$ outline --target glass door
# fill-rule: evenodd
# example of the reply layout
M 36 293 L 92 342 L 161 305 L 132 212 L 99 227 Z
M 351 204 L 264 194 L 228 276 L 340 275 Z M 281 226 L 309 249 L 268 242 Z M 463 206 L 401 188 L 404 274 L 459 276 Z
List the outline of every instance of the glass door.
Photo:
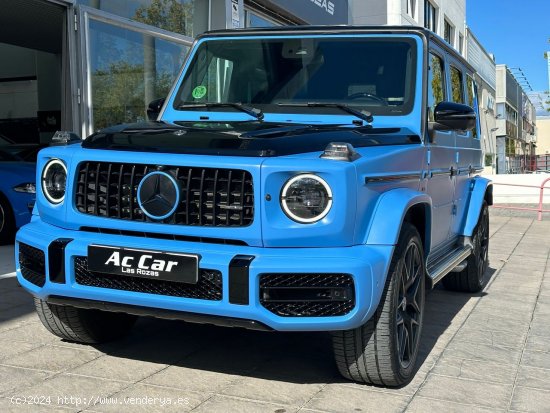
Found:
M 86 7 L 80 7 L 82 72 L 82 135 L 86 136 L 97 130 L 116 124 L 138 122 L 146 120 L 146 109 L 149 102 L 159 98 L 166 97 L 179 72 L 193 39 L 145 24 Z

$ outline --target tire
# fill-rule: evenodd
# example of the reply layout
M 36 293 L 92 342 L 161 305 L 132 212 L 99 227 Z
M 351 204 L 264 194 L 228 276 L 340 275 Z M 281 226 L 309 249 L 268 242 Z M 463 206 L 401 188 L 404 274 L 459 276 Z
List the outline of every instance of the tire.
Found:
M 15 221 L 12 209 L 9 203 L 5 197 L 0 193 L 0 245 L 10 244 L 14 242 L 15 228 Z
M 127 334 L 131 329 L 136 321 L 137 317 L 132 315 L 121 313 L 115 313 L 89 309 L 82 309 L 69 306 L 63 306 L 50 304 L 38 298 L 34 298 L 36 310 L 41 321 L 48 331 L 57 336 L 69 341 L 87 344 L 97 344 L 113 340 L 121 337 Z
M 442 281 L 446 289 L 453 291 L 473 293 L 480 292 L 483 288 L 485 283 L 484 276 L 488 267 L 489 229 L 489 222 L 488 205 L 484 200 L 478 221 L 472 237 L 473 250 L 471 255 L 467 259 L 467 265 L 465 269 L 460 272 L 453 272 L 444 277 Z
M 425 298 L 424 293 L 426 272 L 422 243 L 417 229 L 406 221 L 402 228 L 398 243 L 394 252 L 381 300 L 373 317 L 362 326 L 352 330 L 332 332 L 334 352 L 337 366 L 341 374 L 346 378 L 357 382 L 394 387 L 408 383 L 414 376 L 423 322 Z M 407 291 L 408 300 L 404 300 L 403 291 Z

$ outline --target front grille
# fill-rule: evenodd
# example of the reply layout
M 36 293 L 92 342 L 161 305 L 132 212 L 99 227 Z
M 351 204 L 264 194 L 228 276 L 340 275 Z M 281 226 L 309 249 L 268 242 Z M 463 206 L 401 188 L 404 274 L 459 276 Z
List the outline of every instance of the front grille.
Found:
M 341 316 L 349 313 L 355 307 L 355 299 L 353 278 L 348 274 L 303 274 L 264 274 L 260 276 L 260 303 L 268 310 L 277 315 L 285 317 L 314 317 Z
M 220 301 L 222 298 L 222 277 L 221 272 L 215 270 L 199 269 L 199 279 L 197 284 L 188 284 L 170 281 L 154 280 L 140 278 L 120 275 L 115 275 L 92 272 L 88 271 L 87 261 L 87 257 L 75 257 L 74 261 L 75 275 L 76 283 L 82 285 L 103 288 L 169 296 L 192 298 L 207 300 Z
M 254 217 L 254 202 L 252 176 L 248 171 L 228 169 L 202 168 L 95 162 L 83 162 L 78 166 L 75 202 L 78 211 L 85 214 L 125 220 L 148 222 L 156 222 L 196 226 L 229 227 L 241 227 L 250 225 Z M 146 216 L 140 208 L 137 199 L 137 189 L 143 177 L 149 173 L 160 169 L 172 176 L 178 184 L 180 193 L 180 202 L 173 215 L 161 221 L 153 220 Z
M 23 243 L 19 243 L 19 258 L 20 270 L 23 278 L 35 285 L 43 287 L 45 283 L 45 256 L 44 251 Z

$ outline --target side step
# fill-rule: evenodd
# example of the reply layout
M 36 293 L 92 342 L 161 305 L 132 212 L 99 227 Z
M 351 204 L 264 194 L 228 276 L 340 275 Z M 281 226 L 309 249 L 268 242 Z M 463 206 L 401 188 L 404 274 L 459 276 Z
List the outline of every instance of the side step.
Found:
M 472 253 L 472 249 L 470 245 L 465 245 L 457 248 L 448 254 L 447 254 L 440 259 L 432 263 L 429 263 L 427 268 L 429 288 L 433 288 L 443 277 L 454 270 L 458 266 L 462 264 L 468 257 Z

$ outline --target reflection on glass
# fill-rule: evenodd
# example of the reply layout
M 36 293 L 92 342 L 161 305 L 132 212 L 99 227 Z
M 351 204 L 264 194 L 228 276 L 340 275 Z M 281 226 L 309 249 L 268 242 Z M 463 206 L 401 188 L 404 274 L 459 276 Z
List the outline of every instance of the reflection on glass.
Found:
M 467 78 L 467 104 L 471 107 L 475 109 L 477 109 L 478 105 L 477 96 L 477 88 L 475 83 L 471 77 L 467 75 L 466 80 Z M 478 137 L 477 124 L 472 131 L 473 137 L 477 139 Z
M 246 27 L 272 27 L 276 25 L 275 23 L 261 16 L 250 11 L 246 10 L 246 15 L 245 19 L 246 23 Z
M 208 6 L 209 0 L 96 0 L 78 0 L 78 3 L 123 17 L 131 19 L 163 29 L 169 31 L 192 37 L 203 32 L 207 29 L 208 19 Z
M 429 114 L 428 112 L 429 121 L 434 122 L 434 116 L 435 108 L 437 104 L 445 100 L 445 87 L 443 63 L 440 57 L 430 54 L 430 67 L 428 83 L 430 88 L 428 95 L 428 102 Z
M 452 97 L 452 101 L 456 103 L 464 103 L 463 90 L 463 84 L 462 75 L 460 71 L 455 67 L 451 67 L 451 79 Z
M 166 96 L 179 70 L 188 47 L 101 22 L 91 19 L 89 27 L 90 35 L 90 57 L 89 68 L 91 76 L 93 123 L 95 130 L 114 124 L 141 121 L 146 118 L 146 106 L 152 100 Z

